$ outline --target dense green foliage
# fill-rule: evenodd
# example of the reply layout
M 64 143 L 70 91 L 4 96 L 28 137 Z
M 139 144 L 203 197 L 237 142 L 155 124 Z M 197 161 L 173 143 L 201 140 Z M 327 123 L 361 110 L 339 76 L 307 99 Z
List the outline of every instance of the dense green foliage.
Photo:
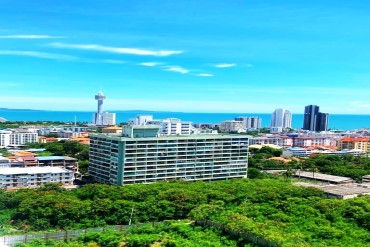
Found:
M 350 177 L 360 182 L 364 175 L 370 175 L 370 158 L 368 157 L 357 156 L 347 155 L 343 156 L 329 155 L 318 155 L 307 159 L 302 162 L 303 167 L 316 169 L 320 172 L 333 175 Z
M 257 235 L 285 246 L 365 246 L 370 242 L 370 197 L 366 196 L 344 201 L 322 198 L 322 191 L 312 188 L 307 188 L 292 186 L 288 180 L 276 179 L 237 179 L 210 183 L 198 182 L 164 182 L 145 185 L 133 185 L 124 187 L 103 185 L 86 185 L 79 190 L 67 191 L 51 185 L 35 190 L 26 189 L 17 191 L 5 192 L 0 192 L 0 215 L 12 209 L 8 214 L 13 227 L 22 230 L 39 230 L 81 228 L 99 226 L 110 224 L 125 224 L 129 222 L 132 209 L 135 209 L 132 218 L 132 222 L 156 222 L 171 219 L 185 219 L 190 217 L 195 220 L 209 219 L 226 227 L 239 232 L 250 231 Z M 291 243 L 300 243 L 295 245 Z
M 73 247 L 92 246 L 116 247 L 120 246 L 133 247 L 159 246 L 166 247 L 202 247 L 206 246 L 221 247 L 230 247 L 243 246 L 248 247 L 253 245 L 245 245 L 244 241 L 237 239 L 230 239 L 217 229 L 211 228 L 204 229 L 200 227 L 193 226 L 187 223 L 179 222 L 165 222 L 153 226 L 149 225 L 140 226 L 131 228 L 124 232 L 116 232 L 108 231 L 100 233 L 89 233 L 82 236 L 76 241 L 65 243 L 59 243 L 52 241 L 44 241 L 36 240 L 28 244 L 18 244 L 17 247 Z
M 0 129 L 13 128 L 18 128 L 22 126 L 31 126 L 35 125 L 40 126 L 48 126 L 55 125 L 53 126 L 61 125 L 65 126 L 68 125 L 72 126 L 73 122 L 52 121 L 51 121 L 8 121 L 0 123 Z M 77 122 L 76 125 L 79 126 L 87 126 L 87 122 Z
M 6 148 L 0 148 L 0 156 L 4 156 L 4 157 L 12 155 L 11 154 L 11 152 L 10 154 Z
M 282 149 L 277 149 L 266 146 L 263 147 L 259 149 L 257 148 L 250 148 L 249 150 L 250 154 L 248 159 L 249 167 L 252 168 L 261 169 L 259 170 L 266 169 L 283 169 L 284 165 L 285 165 L 283 162 L 274 160 L 268 160 L 269 158 L 276 157 L 280 157 L 282 153 Z
M 294 160 L 286 163 L 276 160 L 268 160 L 268 158 L 277 157 L 281 156 L 281 150 L 275 149 L 268 147 L 263 147 L 260 149 L 250 148 L 249 167 L 259 169 L 284 169 L 290 171 L 298 170 L 299 169 L 324 173 L 333 175 L 350 177 L 356 181 L 360 181 L 364 175 L 370 175 L 370 158 L 365 156 L 360 156 L 346 155 L 342 156 L 334 155 L 327 155 L 323 154 L 301 159 L 300 161 Z
M 62 155 L 74 157 L 80 160 L 87 160 L 89 157 L 89 150 L 88 146 L 80 143 L 76 141 L 65 141 L 63 140 L 58 142 L 40 143 L 28 143 L 26 144 L 26 148 L 45 148 L 47 152 L 48 151 L 52 153 L 53 155 L 62 156 L 64 156 Z

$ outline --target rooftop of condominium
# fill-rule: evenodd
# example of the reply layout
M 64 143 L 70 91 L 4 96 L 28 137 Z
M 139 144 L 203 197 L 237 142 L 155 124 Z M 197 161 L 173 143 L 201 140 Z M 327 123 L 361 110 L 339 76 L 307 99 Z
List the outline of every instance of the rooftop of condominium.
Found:
M 93 134 L 89 136 L 92 137 L 105 137 L 114 139 L 131 140 L 135 139 L 136 140 L 152 140 L 156 139 L 161 140 L 166 140 L 187 139 L 227 139 L 231 138 L 238 139 L 236 138 L 243 139 L 249 139 L 253 136 L 246 135 L 220 134 L 205 134 L 183 135 L 162 135 L 155 137 L 132 137 L 134 138 L 122 136 L 121 134 L 110 134 L 103 133 L 105 134 Z

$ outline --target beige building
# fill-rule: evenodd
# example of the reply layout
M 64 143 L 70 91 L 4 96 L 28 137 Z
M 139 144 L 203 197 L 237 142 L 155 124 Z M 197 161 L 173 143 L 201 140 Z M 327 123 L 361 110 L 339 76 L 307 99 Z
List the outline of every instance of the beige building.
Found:
M 370 152 L 370 138 L 368 137 L 363 137 L 355 138 L 345 137 L 347 138 L 342 138 L 342 139 L 338 141 L 338 148 L 339 150 L 348 149 L 357 149 L 362 150 L 365 152 Z

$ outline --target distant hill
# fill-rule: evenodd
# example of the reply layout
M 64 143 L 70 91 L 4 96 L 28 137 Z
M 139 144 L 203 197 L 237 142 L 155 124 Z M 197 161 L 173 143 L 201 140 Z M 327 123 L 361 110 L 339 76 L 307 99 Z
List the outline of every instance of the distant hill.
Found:
M 107 110 L 107 112 L 118 113 L 122 112 L 129 113 L 147 114 L 150 113 L 163 113 L 161 112 L 166 113 L 185 113 L 183 112 L 166 111 L 160 111 L 144 110 Z
M 0 108 L 0 111 L 42 111 L 44 110 L 40 110 L 26 109 L 16 109 L 4 108 Z
M 133 113 L 142 114 L 159 113 L 163 112 L 164 113 L 170 113 L 168 112 L 175 113 L 184 113 L 182 112 L 163 111 L 162 111 L 140 110 L 103 110 L 107 112 L 118 113 Z M 4 108 L 0 108 L 0 111 L 5 112 L 10 111 L 14 112 L 15 111 L 20 111 L 24 112 L 25 111 L 30 112 L 34 111 L 41 112 L 53 111 L 51 112 L 57 111 L 61 111 L 59 110 L 45 110 L 27 109 L 16 109 Z M 70 110 L 64 110 L 60 112 L 96 112 L 93 110 L 76 110 L 78 111 Z

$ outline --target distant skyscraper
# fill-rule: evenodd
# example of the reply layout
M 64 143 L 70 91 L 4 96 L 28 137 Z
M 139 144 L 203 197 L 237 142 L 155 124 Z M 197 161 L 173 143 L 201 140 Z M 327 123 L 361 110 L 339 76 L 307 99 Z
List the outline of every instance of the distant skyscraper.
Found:
M 317 131 L 327 131 L 328 126 L 329 114 L 327 113 L 323 113 L 319 112 L 318 119 L 318 124 Z
M 315 105 L 309 105 L 305 107 L 304 118 L 303 128 L 304 130 L 317 131 L 326 131 L 328 126 L 328 118 L 329 114 L 327 113 L 323 113 L 319 112 L 319 106 Z
M 292 114 L 287 110 L 279 108 L 274 111 L 271 118 L 271 132 L 275 133 L 280 132 L 284 129 L 287 128 L 291 128 Z
M 103 102 L 106 98 L 102 92 L 98 92 L 97 96 L 96 94 L 95 97 L 95 101 L 96 99 L 98 103 L 97 106 L 97 114 L 96 112 L 93 116 L 93 123 L 96 125 L 102 126 L 103 125 L 115 125 L 116 120 L 116 116 L 115 113 L 113 113 L 103 112 Z

